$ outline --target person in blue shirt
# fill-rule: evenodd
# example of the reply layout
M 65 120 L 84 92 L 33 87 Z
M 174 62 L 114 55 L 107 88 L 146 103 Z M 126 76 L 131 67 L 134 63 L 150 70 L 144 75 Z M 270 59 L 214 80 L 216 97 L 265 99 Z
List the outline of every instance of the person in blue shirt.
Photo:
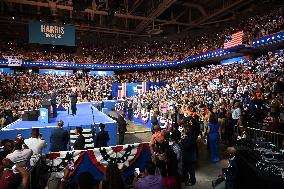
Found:
M 209 145 L 211 157 L 211 161 L 214 163 L 219 162 L 220 160 L 219 153 L 220 135 L 220 126 L 218 122 L 217 116 L 215 114 L 211 114 L 209 118 L 208 128 L 209 140 Z

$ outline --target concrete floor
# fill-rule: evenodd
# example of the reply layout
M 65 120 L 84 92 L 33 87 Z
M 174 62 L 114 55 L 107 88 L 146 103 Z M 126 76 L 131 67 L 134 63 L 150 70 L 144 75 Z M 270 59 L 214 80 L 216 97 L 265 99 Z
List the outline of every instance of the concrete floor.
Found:
M 220 174 L 223 167 L 227 167 L 227 162 L 224 157 L 225 157 L 224 150 L 225 152 L 225 147 L 221 145 L 220 149 L 221 161 L 215 164 L 211 163 L 210 159 L 210 155 L 206 147 L 206 146 L 201 139 L 198 139 L 198 142 L 199 154 L 196 172 L 196 177 L 197 181 L 195 185 L 193 186 L 187 186 L 185 187 L 183 183 L 182 185 L 182 189 L 208 189 L 212 188 L 212 180 L 215 180 L 219 174 Z M 128 131 L 125 136 L 125 144 L 138 143 L 145 142 L 149 142 L 152 134 L 149 130 L 149 129 L 135 123 L 129 122 Z

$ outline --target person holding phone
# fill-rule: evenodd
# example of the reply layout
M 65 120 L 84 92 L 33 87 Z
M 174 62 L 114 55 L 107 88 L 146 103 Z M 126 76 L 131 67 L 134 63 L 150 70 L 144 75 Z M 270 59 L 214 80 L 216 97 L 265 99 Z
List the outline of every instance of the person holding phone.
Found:
M 138 178 L 139 176 L 138 172 L 134 171 L 134 176 L 133 185 L 135 189 L 164 189 L 163 178 L 159 175 L 155 175 L 156 167 L 156 165 L 152 162 L 150 161 L 146 164 L 144 173 L 142 174 L 142 178 Z

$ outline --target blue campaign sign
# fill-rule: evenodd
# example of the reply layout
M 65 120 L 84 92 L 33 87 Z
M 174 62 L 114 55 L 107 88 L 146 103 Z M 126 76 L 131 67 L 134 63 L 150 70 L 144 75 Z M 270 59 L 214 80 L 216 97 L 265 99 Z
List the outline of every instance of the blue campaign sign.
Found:
M 0 74 L 1 72 L 10 73 L 14 73 L 14 70 L 9 68 L 0 68 Z
M 51 74 L 63 76 L 68 76 L 73 74 L 73 70 L 62 70 L 46 69 L 39 69 L 39 74 Z
M 58 45 L 75 46 L 75 27 L 71 25 L 51 24 L 52 23 L 38 22 L 30 22 L 29 25 L 29 42 L 32 43 L 47 44 Z
M 42 123 L 48 123 L 48 110 L 45 108 L 40 108 L 40 115 L 38 119 L 38 121 L 40 121 Z
M 114 71 L 97 71 L 91 70 L 90 73 L 91 75 L 102 76 L 106 75 L 107 76 L 113 76 L 114 75 Z

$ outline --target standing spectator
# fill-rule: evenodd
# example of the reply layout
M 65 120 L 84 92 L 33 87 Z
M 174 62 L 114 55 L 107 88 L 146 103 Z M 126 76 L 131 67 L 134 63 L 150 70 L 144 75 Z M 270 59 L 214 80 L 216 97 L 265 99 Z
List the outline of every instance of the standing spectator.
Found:
M 0 152 L 0 161 L 5 158 L 8 154 L 12 153 L 14 147 L 13 144 L 13 140 L 6 139 L 2 141 L 1 142 L 1 146 L 3 146 L 3 150 L 1 151 Z
M 14 169 L 20 174 L 21 180 L 19 180 L 19 177 L 11 170 L 13 163 L 11 160 L 6 158 L 1 161 L 0 162 L 0 188 L 3 189 L 8 189 L 25 188 L 23 189 L 29 188 L 29 184 L 30 179 L 29 174 L 21 165 L 17 164 L 16 165 Z
M 78 135 L 78 136 L 73 146 L 74 150 L 84 150 L 85 148 L 85 139 L 82 133 L 83 131 L 82 127 L 76 127 L 75 134 Z
M 58 122 L 58 127 L 52 130 L 51 132 L 50 141 L 51 145 L 50 150 L 51 152 L 66 151 L 67 149 L 68 139 L 69 141 L 68 133 L 67 131 L 63 129 L 64 122 L 61 120 L 59 121 Z
M 217 119 L 216 115 L 212 114 L 211 113 L 209 120 L 208 128 L 209 140 L 209 145 L 211 157 L 211 161 L 214 163 L 216 163 L 220 161 L 219 152 L 220 134 L 220 126 Z
M 30 160 L 33 153 L 31 149 L 27 149 L 23 148 L 23 140 L 16 138 L 16 140 L 14 142 L 14 151 L 6 156 L 6 158 L 10 159 L 13 163 L 21 165 L 23 168 L 28 169 L 30 168 Z
M 163 133 L 162 134 L 161 129 L 159 125 L 155 125 L 154 128 L 154 133 L 151 137 L 150 142 L 151 145 L 156 144 L 156 145 L 161 144 L 165 141 L 165 139 Z
M 227 168 L 223 168 L 223 172 L 222 175 L 219 175 L 219 178 L 224 179 L 225 182 L 223 182 L 217 186 L 219 187 L 217 188 L 224 189 L 222 188 L 229 189 L 235 189 L 236 187 L 236 183 L 238 176 L 238 169 L 235 157 L 236 153 L 236 149 L 233 147 L 228 147 L 226 153 L 229 161 L 229 165 Z
M 124 189 L 125 187 L 124 181 L 123 181 L 120 170 L 118 169 L 117 165 L 111 162 L 107 164 L 105 178 L 104 180 L 100 182 L 99 189 Z
M 158 122 L 158 120 L 156 112 L 153 112 L 153 115 L 151 117 L 152 131 L 153 133 L 154 131 L 154 126 L 159 125 Z
M 99 125 L 100 130 L 96 137 L 95 146 L 96 148 L 105 147 L 107 146 L 107 142 L 110 140 L 109 136 L 108 131 L 105 131 L 105 125 L 101 123 Z
M 119 111 L 118 117 L 117 120 L 118 127 L 119 139 L 119 145 L 122 145 L 124 142 L 124 137 L 125 133 L 127 130 L 126 125 L 127 127 L 127 123 L 124 117 L 123 118 L 123 114 L 124 116 L 123 111 Z
M 132 100 L 129 100 L 128 103 L 127 113 L 128 115 L 128 120 L 130 120 L 131 122 L 132 118 L 133 110 L 133 105 Z
M 138 175 L 135 171 L 134 176 L 135 176 L 133 182 L 134 188 L 137 189 L 164 189 L 163 180 L 161 176 L 157 175 L 155 175 L 156 167 L 154 163 L 152 162 L 147 162 L 146 167 L 145 165 L 145 170 L 142 178 L 138 179 Z
M 24 142 L 28 147 L 30 149 L 33 151 L 33 155 L 40 154 L 42 153 L 42 149 L 46 147 L 47 146 L 47 142 L 46 144 L 45 140 L 41 139 L 40 135 L 39 130 L 38 128 L 33 128 L 32 130 L 31 137 L 29 139 L 25 139 Z
M 182 159 L 183 165 L 182 163 L 183 171 L 183 175 L 186 187 L 187 186 L 191 186 L 195 184 L 196 182 L 195 173 L 195 169 L 197 158 L 197 153 L 196 145 L 197 147 L 196 141 L 194 135 L 190 134 L 190 130 L 189 125 L 185 125 L 184 127 L 184 131 L 186 135 L 182 141 L 181 140 Z M 189 173 L 190 177 L 189 179 L 188 175 Z

